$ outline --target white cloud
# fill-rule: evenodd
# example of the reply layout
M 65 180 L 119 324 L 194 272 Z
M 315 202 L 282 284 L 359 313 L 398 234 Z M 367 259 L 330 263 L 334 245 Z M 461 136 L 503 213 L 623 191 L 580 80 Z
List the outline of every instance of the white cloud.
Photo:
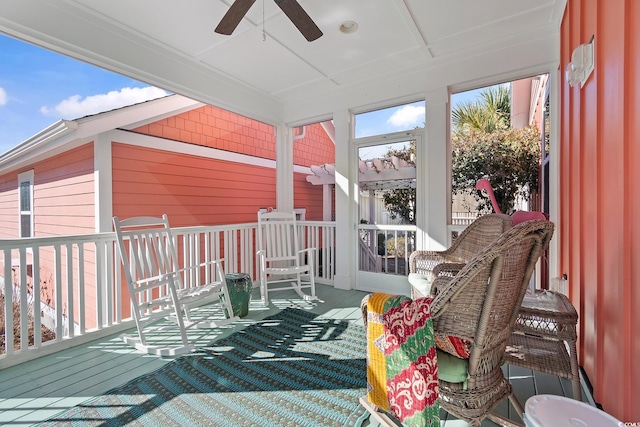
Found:
M 7 101 L 7 95 L 5 90 L 1 87 L 0 88 L 0 106 L 6 105 Z
M 417 126 L 420 127 L 424 126 L 425 116 L 425 106 L 406 105 L 394 112 L 391 117 L 387 121 L 387 123 L 401 130 L 410 129 Z
M 40 108 L 40 112 L 44 115 L 66 119 L 73 119 L 103 112 L 168 95 L 167 91 L 154 87 L 135 88 L 125 87 L 118 91 L 111 91 L 105 94 L 100 94 L 88 96 L 83 99 L 80 95 L 74 95 L 62 101 L 54 107 L 50 108 L 45 106 Z

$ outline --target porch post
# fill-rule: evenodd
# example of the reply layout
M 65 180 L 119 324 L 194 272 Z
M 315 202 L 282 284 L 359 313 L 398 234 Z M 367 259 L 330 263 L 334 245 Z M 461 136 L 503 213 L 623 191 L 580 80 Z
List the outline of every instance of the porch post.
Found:
M 336 161 L 335 180 L 335 201 L 336 231 L 337 241 L 335 258 L 336 266 L 336 273 L 334 277 L 334 287 L 341 289 L 353 289 L 355 285 L 354 275 L 355 271 L 355 250 L 357 243 L 354 224 L 353 205 L 352 200 L 357 194 L 355 187 L 357 186 L 353 164 L 357 164 L 352 161 L 352 151 L 350 145 L 350 114 L 348 109 L 334 113 L 333 117 L 335 128 L 336 143 L 335 157 Z
M 417 223 L 418 229 L 426 231 L 425 239 L 420 247 L 425 249 L 440 250 L 449 246 L 448 216 L 451 209 L 451 199 L 450 186 L 451 178 L 449 166 L 451 162 L 448 139 L 449 107 L 449 99 L 448 88 L 444 87 L 426 93 L 426 135 L 424 149 L 417 152 L 420 163 L 426 167 L 417 167 L 418 180 L 424 184 L 424 191 L 418 194 L 419 213 L 423 212 L 424 216 L 419 216 Z
M 93 145 L 94 157 L 94 193 L 95 215 L 95 233 L 108 232 L 112 232 L 112 226 L 113 207 L 112 198 L 112 162 L 111 139 L 109 134 L 101 133 L 95 137 Z
M 294 178 L 293 151 L 293 133 L 291 128 L 281 124 L 276 127 L 276 210 L 284 212 L 293 212 L 294 206 L 294 197 L 293 182 Z
M 333 184 L 323 184 L 323 221 L 332 221 L 332 196 L 333 196 L 332 192 Z

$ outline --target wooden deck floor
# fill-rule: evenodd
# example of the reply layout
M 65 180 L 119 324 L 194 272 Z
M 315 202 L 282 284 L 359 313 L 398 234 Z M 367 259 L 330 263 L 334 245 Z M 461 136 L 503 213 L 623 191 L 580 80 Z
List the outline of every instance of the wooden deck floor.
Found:
M 99 340 L 0 371 L 0 425 L 29 426 L 51 417 L 64 410 L 101 394 L 132 379 L 155 370 L 172 360 L 143 354 L 124 344 L 118 336 L 113 336 Z M 308 309 L 319 315 L 362 324 L 359 305 L 365 293 L 357 291 L 345 291 L 318 284 L 319 302 L 305 302 L 292 291 L 281 291 L 272 296 L 269 308 L 260 306 L 256 292 L 248 316 L 232 326 L 221 329 L 190 331 L 190 339 L 198 346 L 205 346 L 267 316 L 277 313 L 280 309 L 292 306 Z M 517 396 L 523 404 L 529 396 L 542 393 L 571 396 L 571 383 L 567 380 L 546 374 L 508 365 L 504 368 L 514 386 Z M 447 416 L 446 412 L 442 411 L 443 427 L 462 427 L 468 424 Z M 503 403 L 500 412 L 509 414 L 506 403 Z M 485 421 L 482 426 L 495 426 L 489 421 Z M 519 420 L 514 414 L 512 419 Z

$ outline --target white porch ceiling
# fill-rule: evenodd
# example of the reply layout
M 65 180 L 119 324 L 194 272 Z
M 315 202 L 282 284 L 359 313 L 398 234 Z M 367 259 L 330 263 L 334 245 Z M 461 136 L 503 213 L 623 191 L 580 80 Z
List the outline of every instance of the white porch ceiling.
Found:
M 432 80 L 442 80 L 437 85 L 457 84 L 464 81 L 480 81 L 488 75 L 534 68 L 558 60 L 557 34 L 565 0 L 298 0 L 324 33 L 321 39 L 308 43 L 272 0 L 256 1 L 231 37 L 213 31 L 233 0 L 108 0 L 4 0 L 0 9 L 0 31 L 192 98 L 270 122 L 292 122 L 307 116 L 325 116 L 349 99 L 347 108 L 423 93 L 436 85 Z M 360 27 L 354 34 L 343 34 L 337 29 L 344 20 L 355 20 Z

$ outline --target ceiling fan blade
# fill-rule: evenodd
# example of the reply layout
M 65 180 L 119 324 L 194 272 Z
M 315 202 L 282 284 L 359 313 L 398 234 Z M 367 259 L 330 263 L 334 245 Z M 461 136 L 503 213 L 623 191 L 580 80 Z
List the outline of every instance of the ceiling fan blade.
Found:
M 323 35 L 322 31 L 317 26 L 296 0 L 274 0 L 275 2 L 309 42 L 314 41 Z
M 214 31 L 220 34 L 231 35 L 251 7 L 255 2 L 255 0 L 235 0 Z

